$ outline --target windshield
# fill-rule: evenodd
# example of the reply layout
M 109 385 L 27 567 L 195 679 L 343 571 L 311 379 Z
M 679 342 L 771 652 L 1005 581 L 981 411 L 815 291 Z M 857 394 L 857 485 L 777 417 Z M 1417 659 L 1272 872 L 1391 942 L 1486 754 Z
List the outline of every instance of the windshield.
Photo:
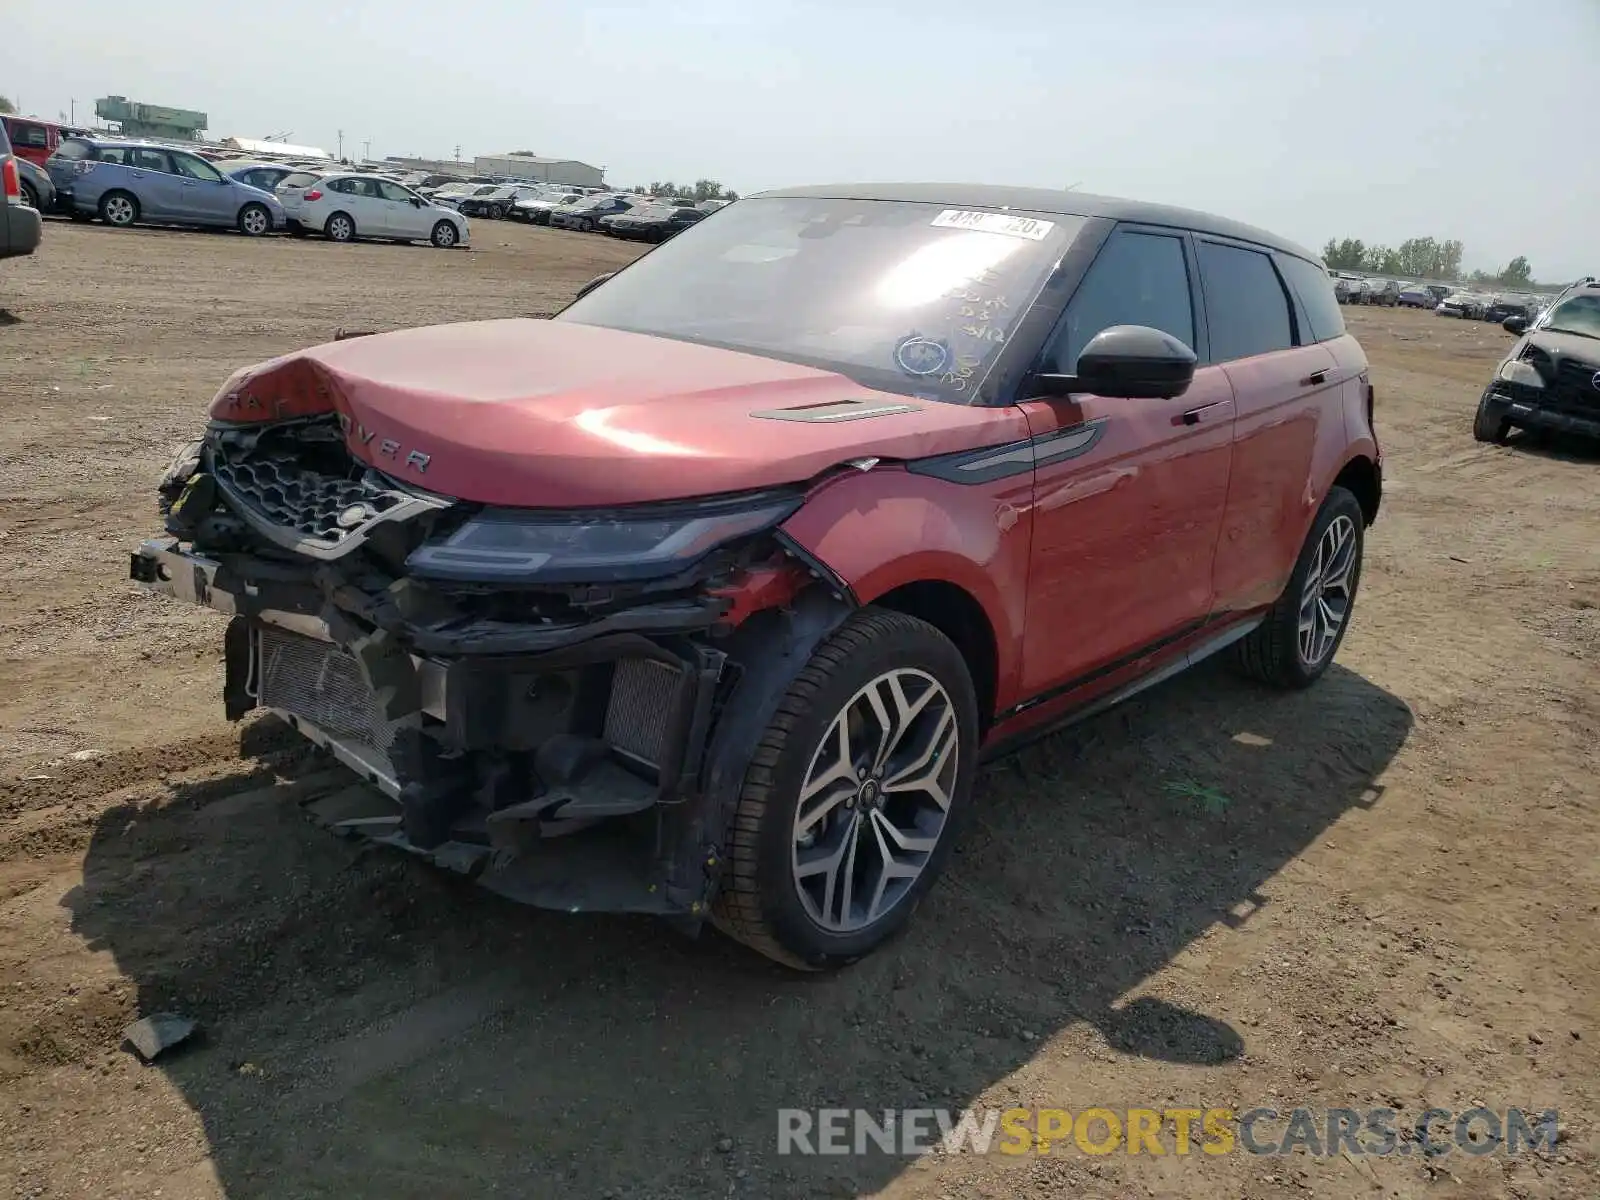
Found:
M 774 197 L 742 201 L 698 222 L 563 311 L 559 319 L 740 350 L 836 371 L 873 388 L 956 402 L 969 401 L 1083 221 L 1083 217 L 963 211 L 932 204 L 824 198 Z
M 1542 326 L 1544 330 L 1600 339 L 1600 295 L 1581 295 L 1572 298 L 1554 307 L 1546 317 Z

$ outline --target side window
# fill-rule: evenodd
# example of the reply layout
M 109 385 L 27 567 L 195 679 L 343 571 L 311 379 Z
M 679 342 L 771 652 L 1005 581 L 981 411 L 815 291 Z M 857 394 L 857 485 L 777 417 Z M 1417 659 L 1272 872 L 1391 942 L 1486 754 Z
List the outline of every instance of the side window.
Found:
M 175 152 L 170 155 L 177 174 L 197 180 L 208 182 L 220 182 L 222 177 L 210 164 L 196 156 Z
M 383 198 L 386 200 L 404 203 L 409 203 L 412 195 L 405 188 L 387 181 L 378 181 L 377 185 Z
M 101 147 L 94 156 L 98 161 L 111 164 L 126 165 L 130 162 L 130 151 L 124 147 Z
M 162 151 L 144 148 L 131 148 L 129 152 L 128 164 L 135 168 L 169 174 L 173 173 L 167 154 Z
M 1050 370 L 1071 374 L 1084 347 L 1097 333 L 1115 325 L 1134 324 L 1156 328 L 1175 336 L 1192 348 L 1196 341 L 1188 271 L 1181 238 L 1168 235 L 1126 232 L 1116 233 L 1097 256 L 1068 305 L 1063 328 L 1048 356 Z
M 1277 262 L 1299 299 L 1310 327 L 1310 338 L 1301 340 L 1327 341 L 1341 336 L 1345 331 L 1342 313 L 1333 289 L 1333 284 L 1327 273 L 1320 266 L 1290 255 L 1278 255 Z
M 46 128 L 36 124 L 24 122 L 15 122 L 12 126 L 12 141 L 14 146 L 19 146 L 43 148 L 48 146 L 48 138 Z
M 347 179 L 336 179 L 329 182 L 326 186 L 328 190 L 343 194 L 355 194 L 354 181 Z
M 1199 261 L 1206 299 L 1212 361 L 1224 362 L 1291 348 L 1294 342 L 1289 300 L 1271 259 L 1266 253 L 1200 240 Z

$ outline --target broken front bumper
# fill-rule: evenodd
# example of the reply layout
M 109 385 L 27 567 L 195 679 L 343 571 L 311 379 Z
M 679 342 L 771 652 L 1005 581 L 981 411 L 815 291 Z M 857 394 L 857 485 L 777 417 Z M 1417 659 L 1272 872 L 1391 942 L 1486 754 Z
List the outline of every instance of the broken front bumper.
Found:
M 308 803 L 309 813 L 343 834 L 358 835 L 416 853 L 521 902 L 566 910 L 636 911 L 695 918 L 704 912 L 715 887 L 722 835 L 718 800 L 708 799 L 704 779 L 727 656 L 682 629 L 650 636 L 605 621 L 542 652 L 505 654 L 491 638 L 484 653 L 414 653 L 415 639 L 366 623 L 317 588 L 196 554 L 171 537 L 145 541 L 132 556 L 130 576 L 147 588 L 227 614 L 225 703 L 230 720 L 258 707 L 276 715 L 373 785 Z

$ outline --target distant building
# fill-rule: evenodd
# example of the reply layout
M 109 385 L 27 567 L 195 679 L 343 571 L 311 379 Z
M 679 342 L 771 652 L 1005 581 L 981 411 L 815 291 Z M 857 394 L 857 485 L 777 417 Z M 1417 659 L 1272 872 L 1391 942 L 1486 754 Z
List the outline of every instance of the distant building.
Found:
M 195 141 L 208 126 L 208 116 L 202 112 L 178 109 L 129 101 L 124 96 L 110 96 L 95 100 L 95 115 L 108 123 L 114 123 L 122 135 L 129 137 Z
M 581 187 L 604 187 L 604 169 L 576 160 L 539 156 L 523 150 L 499 154 L 479 156 L 474 161 L 475 174 L 507 177 Z
M 396 170 L 413 171 L 434 174 L 445 174 L 458 175 L 464 178 L 477 172 L 470 161 L 437 160 L 410 156 L 397 156 L 391 155 L 384 158 L 381 165 L 385 170 Z
M 326 150 L 314 147 L 295 145 L 273 140 L 230 137 L 223 140 L 221 145 L 250 154 L 268 155 L 285 158 L 330 160 L 334 157 Z

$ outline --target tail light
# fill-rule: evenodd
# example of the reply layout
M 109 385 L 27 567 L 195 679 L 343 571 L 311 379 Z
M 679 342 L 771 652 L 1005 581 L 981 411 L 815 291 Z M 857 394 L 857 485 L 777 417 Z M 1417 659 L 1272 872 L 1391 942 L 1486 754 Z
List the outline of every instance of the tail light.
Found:
M 323 193 L 320 189 L 313 188 L 305 192 L 303 198 L 308 201 L 316 201 L 322 199 Z
M 14 158 L 8 156 L 0 170 L 0 179 L 3 179 L 3 192 L 7 201 L 20 200 L 21 193 L 19 172 Z

